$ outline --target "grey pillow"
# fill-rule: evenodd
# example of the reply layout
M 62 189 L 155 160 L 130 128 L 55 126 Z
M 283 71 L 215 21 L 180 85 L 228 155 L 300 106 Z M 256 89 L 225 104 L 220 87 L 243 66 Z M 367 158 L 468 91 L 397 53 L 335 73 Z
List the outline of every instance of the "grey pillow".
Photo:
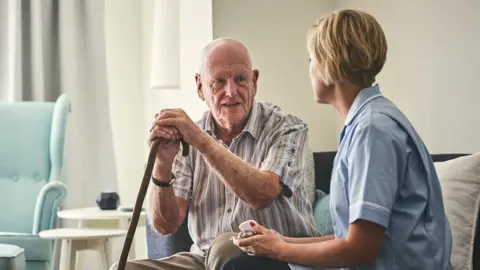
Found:
M 315 198 L 315 168 L 313 154 L 311 150 L 307 148 L 307 154 L 305 172 L 305 188 L 308 202 L 313 205 Z
M 442 189 L 445 209 L 452 231 L 453 243 L 451 259 L 453 270 L 472 270 L 473 251 L 476 227 L 478 215 L 480 208 L 480 152 L 472 155 L 461 157 L 448 161 L 435 163 L 435 165 Z

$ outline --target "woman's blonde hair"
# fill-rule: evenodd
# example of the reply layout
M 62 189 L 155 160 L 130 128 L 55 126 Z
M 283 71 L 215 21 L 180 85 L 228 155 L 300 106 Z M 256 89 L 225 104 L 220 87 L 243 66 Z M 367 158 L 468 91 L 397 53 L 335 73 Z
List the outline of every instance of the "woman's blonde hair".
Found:
M 356 10 L 341 10 L 321 18 L 313 25 L 310 28 L 307 35 L 307 48 L 312 56 L 315 57 L 320 67 L 318 71 L 321 77 L 327 85 L 341 82 L 345 80 L 362 87 L 369 87 L 375 82 L 375 78 L 382 69 L 386 60 L 386 56 L 388 47 L 384 33 L 380 25 L 374 17 L 364 12 Z

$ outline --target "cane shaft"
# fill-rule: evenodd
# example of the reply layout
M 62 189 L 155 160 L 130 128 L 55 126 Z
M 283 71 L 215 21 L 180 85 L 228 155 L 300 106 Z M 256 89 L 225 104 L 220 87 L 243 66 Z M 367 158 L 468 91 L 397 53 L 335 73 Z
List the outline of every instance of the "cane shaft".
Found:
M 160 142 L 161 142 L 162 138 L 157 138 L 152 144 L 150 150 L 142 182 L 137 196 L 136 201 L 130 222 L 125 240 L 118 264 L 118 270 L 124 270 L 127 260 L 128 256 L 133 240 L 134 236 L 138 223 L 142 207 L 146 194 L 148 187 L 152 174 L 156 156 Z M 187 156 L 189 152 L 189 146 L 183 141 L 181 141 L 182 145 L 182 156 Z

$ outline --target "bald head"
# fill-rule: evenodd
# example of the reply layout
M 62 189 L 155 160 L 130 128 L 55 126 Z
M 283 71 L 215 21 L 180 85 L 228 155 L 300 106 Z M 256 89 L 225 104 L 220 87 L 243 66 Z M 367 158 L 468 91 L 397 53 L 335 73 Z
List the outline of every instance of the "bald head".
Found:
M 251 59 L 247 47 L 242 43 L 234 39 L 228 38 L 219 38 L 212 41 L 206 45 L 203 49 L 201 53 L 199 69 L 199 74 L 205 74 L 207 68 L 216 62 L 221 62 L 225 63 L 236 61 L 244 62 L 250 69 L 252 66 Z

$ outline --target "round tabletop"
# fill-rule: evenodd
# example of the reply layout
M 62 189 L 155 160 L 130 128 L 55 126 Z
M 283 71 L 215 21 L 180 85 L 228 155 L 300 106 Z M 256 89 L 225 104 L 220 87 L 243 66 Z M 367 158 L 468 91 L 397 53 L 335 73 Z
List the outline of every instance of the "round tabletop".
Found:
M 134 211 L 130 212 L 130 211 L 126 212 L 118 210 L 102 210 L 97 207 L 89 207 L 87 208 L 69 209 L 58 211 L 57 216 L 64 219 L 83 220 L 103 220 L 124 219 L 131 218 Z M 140 217 L 145 217 L 145 211 L 141 211 Z
M 127 234 L 127 230 L 117 229 L 108 229 L 86 228 L 57 228 L 59 229 L 54 229 L 42 231 L 39 234 L 40 237 L 46 239 L 59 239 L 82 240 L 90 239 L 107 238 L 119 236 L 123 236 Z

